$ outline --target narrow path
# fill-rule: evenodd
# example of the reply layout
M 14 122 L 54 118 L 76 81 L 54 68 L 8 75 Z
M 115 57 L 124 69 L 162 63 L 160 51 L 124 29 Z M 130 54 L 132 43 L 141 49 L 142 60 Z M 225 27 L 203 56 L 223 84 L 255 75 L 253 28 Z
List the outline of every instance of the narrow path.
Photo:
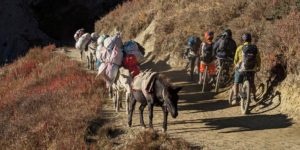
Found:
M 194 145 L 198 146 L 202 146 L 206 149 L 263 149 L 278 150 L 285 149 L 300 150 L 300 125 L 295 123 L 286 115 L 280 113 L 278 108 L 265 112 L 263 111 L 270 109 L 279 103 L 277 99 L 274 99 L 272 105 L 265 107 L 260 106 L 251 111 L 255 114 L 247 115 L 248 116 L 241 115 L 239 106 L 229 107 L 225 98 L 224 98 L 226 94 L 215 95 L 214 93 L 208 93 L 204 94 L 199 92 L 200 88 L 199 86 L 186 81 L 187 77 L 184 72 L 180 68 L 172 69 L 165 64 L 165 62 L 157 62 L 159 63 L 148 62 L 142 68 L 152 68 L 156 71 L 159 71 L 171 78 L 176 85 L 184 87 L 180 94 L 180 101 L 178 105 L 179 115 L 176 119 L 169 117 L 168 132 L 171 136 L 182 138 Z M 114 113 L 114 109 L 111 100 L 107 100 L 103 111 L 108 114 L 108 117 L 117 118 L 115 121 L 115 125 L 126 130 L 125 134 L 120 136 L 120 141 L 134 132 L 142 130 L 139 126 L 139 116 L 137 108 L 133 116 L 133 128 L 127 128 L 127 116 L 123 108 L 120 113 Z M 155 108 L 154 115 L 154 130 L 160 130 L 162 126 L 162 112 L 160 108 Z M 79 52 L 71 50 L 66 54 L 76 60 L 79 60 Z M 148 123 L 147 110 L 145 110 L 145 122 Z

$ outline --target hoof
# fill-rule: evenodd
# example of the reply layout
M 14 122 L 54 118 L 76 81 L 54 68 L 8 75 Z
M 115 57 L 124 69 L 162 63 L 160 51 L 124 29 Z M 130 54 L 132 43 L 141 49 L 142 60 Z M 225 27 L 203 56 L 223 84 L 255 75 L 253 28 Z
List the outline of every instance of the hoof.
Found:
M 146 125 L 141 125 L 141 128 L 146 129 Z

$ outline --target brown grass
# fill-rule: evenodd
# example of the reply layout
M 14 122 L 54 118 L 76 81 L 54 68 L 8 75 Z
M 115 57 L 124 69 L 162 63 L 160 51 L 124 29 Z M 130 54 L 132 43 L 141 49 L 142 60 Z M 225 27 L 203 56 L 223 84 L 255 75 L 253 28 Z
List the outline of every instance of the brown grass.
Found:
M 240 44 L 240 36 L 245 32 L 251 32 L 254 38 L 254 42 L 258 45 L 265 61 L 263 63 L 264 69 L 267 69 L 270 61 L 270 50 L 273 53 L 284 53 L 288 61 L 289 66 L 298 66 L 299 58 L 296 53 L 298 43 L 295 35 L 299 27 L 296 20 L 299 13 L 300 4 L 299 0 L 255 0 L 251 1 L 247 0 L 234 0 L 230 1 L 220 0 L 212 0 L 208 3 L 203 0 L 167 0 L 133 0 L 127 2 L 120 6 L 95 24 L 96 31 L 100 32 L 109 33 L 115 29 L 122 31 L 125 39 L 135 38 L 139 32 L 147 28 L 154 17 L 157 21 L 154 37 L 155 37 L 155 53 L 158 58 L 165 58 L 171 56 L 169 63 L 172 67 L 184 64 L 180 56 L 182 52 L 182 48 L 185 44 L 186 40 L 189 35 L 197 35 L 202 37 L 203 31 L 212 30 L 218 34 L 225 28 L 229 28 L 233 30 L 234 39 Z M 289 68 L 289 72 L 293 73 L 298 69 Z M 288 50 L 283 50 L 284 45 Z M 274 37 L 279 39 L 275 41 Z
M 0 145 L 2 149 L 70 149 L 83 149 L 85 145 L 83 138 L 88 121 L 96 117 L 97 113 L 100 109 L 101 103 L 101 94 L 103 82 L 94 80 L 94 76 L 80 70 L 80 64 L 70 60 L 64 56 L 53 53 L 55 46 L 49 46 L 44 48 L 37 48 L 31 49 L 25 57 L 18 60 L 12 64 L 1 68 L 0 85 Z
M 159 133 L 156 131 L 150 129 L 148 130 L 142 131 L 135 135 L 134 136 L 133 138 L 128 140 L 127 144 L 125 145 L 124 149 L 137 150 L 142 150 L 140 149 L 147 150 L 184 150 L 197 149 L 201 149 L 196 147 L 191 147 L 191 145 L 182 139 L 176 139 L 170 138 L 167 134 L 163 134 Z

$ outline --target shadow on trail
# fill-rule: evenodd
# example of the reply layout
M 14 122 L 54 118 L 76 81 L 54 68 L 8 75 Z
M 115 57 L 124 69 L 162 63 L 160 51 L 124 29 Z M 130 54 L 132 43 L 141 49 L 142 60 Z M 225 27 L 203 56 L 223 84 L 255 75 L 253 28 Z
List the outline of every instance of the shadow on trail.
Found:
M 256 109 L 257 112 L 254 114 L 259 114 L 267 112 L 275 109 L 280 106 L 282 97 L 281 96 L 281 92 L 277 90 L 276 89 L 276 88 L 280 83 L 284 81 L 287 75 L 286 69 L 286 65 L 279 60 L 281 56 L 275 56 L 278 57 L 270 71 L 267 71 L 268 76 L 267 79 L 260 84 L 259 88 L 262 92 L 260 96 L 259 94 L 259 101 L 254 105 L 252 109 Z
M 281 114 L 277 114 L 275 115 L 262 115 L 244 116 L 232 117 L 222 118 L 204 119 L 201 121 L 207 125 L 209 129 L 214 130 L 220 130 L 228 128 L 239 128 L 237 129 L 233 129 L 229 131 L 224 131 L 220 133 L 226 133 L 239 132 L 248 131 L 259 130 L 272 129 L 285 128 L 290 126 L 293 124 L 291 119 L 286 115 Z
M 203 103 L 193 103 L 186 105 L 178 106 L 178 109 L 181 110 L 194 110 L 194 111 L 190 113 L 194 113 L 205 112 L 211 111 L 215 111 L 225 109 L 231 107 L 228 104 L 228 102 L 224 100 L 212 100 L 208 101 L 204 101 Z
M 218 130 L 224 130 L 218 132 L 223 133 L 229 133 L 240 132 L 249 131 L 262 130 L 273 129 L 286 128 L 292 126 L 292 119 L 288 118 L 288 116 L 286 115 L 281 114 L 277 114 L 275 115 L 262 115 L 244 116 L 230 117 L 220 118 L 204 119 L 194 120 L 176 121 L 171 124 L 177 125 L 175 124 L 199 124 L 203 123 L 207 126 L 205 127 L 176 129 L 176 133 L 189 132 L 205 131 Z
M 180 95 L 180 99 L 179 103 L 178 108 L 179 111 L 190 110 L 194 110 L 193 114 L 194 113 L 208 111 L 214 111 L 227 108 L 229 107 L 227 101 L 221 100 L 216 100 L 215 97 L 218 94 L 214 92 L 208 92 L 202 93 L 201 90 L 201 86 L 196 83 L 196 81 L 193 82 L 195 83 L 189 82 L 188 83 L 189 76 L 187 75 L 185 70 L 174 70 L 170 71 L 163 72 L 163 75 L 164 74 L 172 79 L 172 81 L 176 83 L 180 83 L 176 86 L 182 86 L 183 88 L 179 95 Z

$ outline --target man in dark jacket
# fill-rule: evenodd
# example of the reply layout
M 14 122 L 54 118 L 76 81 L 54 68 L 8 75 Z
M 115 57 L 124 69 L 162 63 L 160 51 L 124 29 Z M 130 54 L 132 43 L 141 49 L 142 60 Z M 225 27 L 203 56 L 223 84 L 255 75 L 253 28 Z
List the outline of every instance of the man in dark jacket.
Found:
M 237 48 L 236 42 L 232 39 L 232 33 L 230 29 L 226 29 L 221 36 L 215 43 L 213 47 L 213 49 L 215 53 L 217 58 L 225 58 L 223 59 L 229 58 L 233 60 L 235 53 L 235 52 Z

